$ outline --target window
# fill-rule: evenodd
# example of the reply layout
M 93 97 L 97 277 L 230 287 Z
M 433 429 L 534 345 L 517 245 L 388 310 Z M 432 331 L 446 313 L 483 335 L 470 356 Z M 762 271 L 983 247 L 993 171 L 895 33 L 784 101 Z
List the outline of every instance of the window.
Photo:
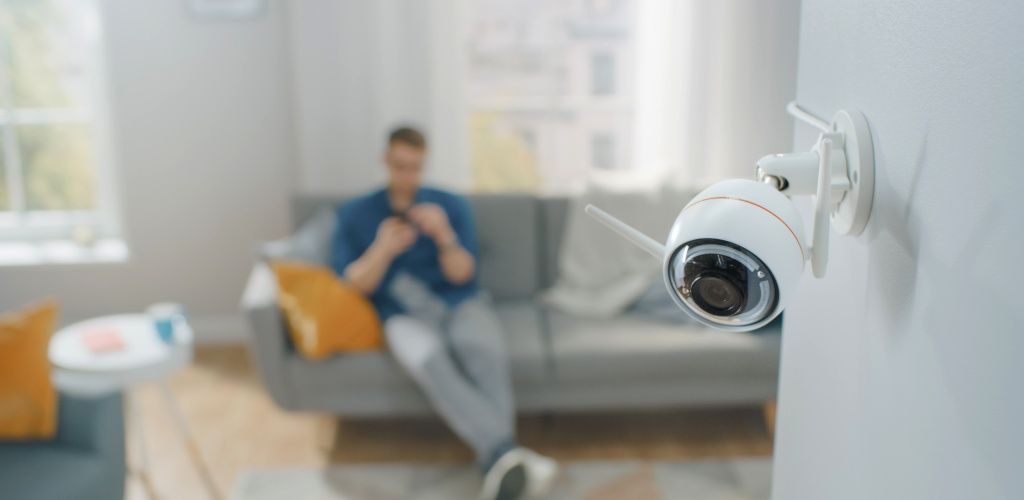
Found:
M 633 0 L 596 0 L 565 2 L 523 2 L 519 0 L 489 0 L 472 3 L 467 34 L 467 91 L 470 161 L 475 191 L 527 191 L 545 194 L 562 194 L 582 190 L 598 162 L 607 169 L 619 168 L 620 158 L 628 158 L 633 112 L 630 78 L 633 61 Z M 608 131 L 599 138 L 592 141 L 590 130 Z
M 591 87 L 593 95 L 602 96 L 611 95 L 615 93 L 615 81 L 616 75 L 613 55 L 607 52 L 601 51 L 592 54 L 591 59 Z
M 611 170 L 617 167 L 617 162 L 615 156 L 615 138 L 613 134 L 605 132 L 598 132 L 591 135 L 591 163 L 594 168 L 602 170 Z
M 0 0 L 0 242 L 70 240 L 87 247 L 118 234 L 110 183 L 103 110 L 98 15 L 93 1 L 73 0 Z

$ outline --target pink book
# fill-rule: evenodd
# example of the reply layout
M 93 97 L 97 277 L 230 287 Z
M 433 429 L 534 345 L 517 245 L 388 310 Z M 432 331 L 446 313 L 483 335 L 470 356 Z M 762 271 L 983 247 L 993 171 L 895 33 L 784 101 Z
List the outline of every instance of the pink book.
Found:
M 93 353 L 98 354 L 122 350 L 125 346 L 124 339 L 118 331 L 112 328 L 99 328 L 84 332 L 82 335 L 82 340 L 88 349 Z

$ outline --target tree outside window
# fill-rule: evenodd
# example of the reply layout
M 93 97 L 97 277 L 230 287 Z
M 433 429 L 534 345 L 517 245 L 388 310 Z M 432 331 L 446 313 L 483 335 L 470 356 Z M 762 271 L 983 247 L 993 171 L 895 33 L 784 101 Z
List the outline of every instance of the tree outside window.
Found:
M 100 107 L 99 25 L 95 5 L 89 0 L 0 0 L 0 217 L 0 239 L 28 239 L 32 233 L 41 231 L 49 238 L 63 238 L 89 231 L 101 233 L 110 229 L 108 202 L 102 198 L 102 184 L 97 123 Z

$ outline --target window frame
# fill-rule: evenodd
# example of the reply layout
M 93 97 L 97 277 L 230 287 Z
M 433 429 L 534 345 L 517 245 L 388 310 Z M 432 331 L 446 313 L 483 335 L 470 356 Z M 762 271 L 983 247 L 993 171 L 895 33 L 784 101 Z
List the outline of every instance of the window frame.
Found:
M 602 172 L 610 172 L 624 170 L 618 159 L 618 146 L 616 143 L 616 134 L 612 131 L 600 129 L 602 130 L 593 130 L 588 132 L 589 142 L 589 151 L 591 168 Z M 607 160 L 607 164 L 603 163 Z
M 591 51 L 589 55 L 590 89 L 590 94 L 596 98 L 610 98 L 615 97 L 619 93 L 617 77 L 618 64 L 615 52 L 608 48 L 602 48 Z
M 104 33 L 99 4 L 96 0 L 78 0 L 78 4 L 88 13 L 80 22 L 87 23 L 88 36 L 77 49 L 82 50 L 88 85 L 84 103 L 74 107 L 59 108 L 47 107 L 15 107 L 12 79 L 8 69 L 13 71 L 8 40 L 0 38 L 0 141 L 3 147 L 3 168 L 9 206 L 0 207 L 0 243 L 41 243 L 49 241 L 75 240 L 81 237 L 80 230 L 87 230 L 92 241 L 119 239 L 122 233 L 116 178 L 114 174 L 113 135 Z M 28 208 L 25 181 L 25 167 L 18 142 L 18 127 L 26 125 L 87 125 L 91 137 L 95 184 L 95 208 L 86 210 L 32 210 Z

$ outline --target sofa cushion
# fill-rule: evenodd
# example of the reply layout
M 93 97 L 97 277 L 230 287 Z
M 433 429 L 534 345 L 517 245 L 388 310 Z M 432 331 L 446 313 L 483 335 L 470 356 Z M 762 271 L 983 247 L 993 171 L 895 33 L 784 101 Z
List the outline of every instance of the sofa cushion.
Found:
M 57 395 L 51 380 L 51 368 L 48 356 L 48 346 L 56 325 L 58 310 L 56 302 L 46 301 L 15 313 L 0 314 L 0 438 L 19 440 L 49 439 L 53 437 L 57 429 Z
M 535 197 L 527 195 L 504 194 L 499 195 L 473 196 L 469 198 L 475 220 L 480 250 L 480 278 L 482 287 L 487 290 L 498 300 L 531 298 L 540 288 L 540 268 L 538 246 L 539 235 L 537 205 Z
M 123 474 L 122 470 L 113 470 L 104 463 L 104 457 L 68 447 L 61 447 L 54 444 L 0 444 L 0 494 L 3 498 L 22 499 L 110 498 L 122 491 Z
M 340 205 L 352 198 L 351 196 L 319 195 L 314 195 L 302 194 L 291 199 L 291 216 L 292 228 L 297 231 L 301 229 L 305 224 L 324 210 L 335 212 Z
M 338 391 L 363 391 L 376 388 L 385 389 L 411 385 L 412 381 L 388 352 L 378 352 L 341 355 L 319 361 L 306 359 L 294 353 L 290 355 L 285 368 L 292 386 L 308 394 Z M 539 310 L 531 303 L 526 301 L 496 302 L 495 310 L 503 326 L 513 377 L 517 384 L 536 384 L 545 382 L 547 369 L 542 339 Z
M 627 314 L 606 320 L 587 319 L 552 311 L 549 316 L 554 367 L 553 376 L 558 383 L 589 382 L 660 381 L 683 378 L 705 379 L 775 377 L 778 371 L 780 340 L 778 330 L 753 333 L 719 332 L 699 325 L 682 325 L 665 322 L 635 314 Z
M 542 230 L 540 246 L 541 284 L 542 288 L 548 288 L 556 283 L 559 272 L 559 262 L 569 208 L 571 204 L 569 198 L 544 198 L 538 200 L 538 207 L 541 217 Z
M 293 234 L 285 238 L 264 243 L 259 249 L 260 257 L 267 259 L 281 259 L 294 260 L 316 264 L 327 265 L 330 257 L 331 245 L 337 226 L 337 216 L 335 208 L 328 204 L 322 204 L 316 213 L 303 222 Z
M 351 285 L 339 279 L 333 270 L 323 266 L 299 262 L 279 261 L 271 264 L 278 281 L 278 304 L 288 322 L 288 330 L 297 351 L 311 359 L 320 359 L 340 353 L 360 351 L 379 351 L 384 347 L 381 322 L 375 309 L 365 296 Z

